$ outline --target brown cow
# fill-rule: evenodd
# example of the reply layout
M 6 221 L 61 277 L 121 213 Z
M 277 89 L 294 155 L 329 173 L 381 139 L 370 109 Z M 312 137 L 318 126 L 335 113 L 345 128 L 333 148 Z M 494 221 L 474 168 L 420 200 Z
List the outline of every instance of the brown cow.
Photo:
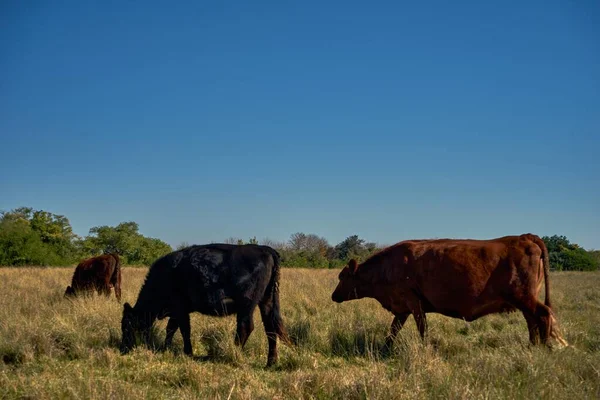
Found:
M 65 296 L 74 296 L 79 292 L 92 292 L 97 289 L 98 295 L 103 294 L 110 297 L 111 288 L 114 287 L 115 295 L 120 302 L 121 296 L 121 267 L 119 258 L 117 254 L 106 254 L 100 256 L 94 257 L 84 260 L 76 267 L 72 280 L 71 286 L 68 286 L 65 292 Z
M 542 239 L 532 233 L 519 236 L 509 236 L 488 240 L 412 240 L 400 242 L 381 251 L 359 265 L 352 259 L 339 275 L 339 282 L 331 298 L 337 303 L 367 297 L 377 299 L 383 307 L 395 315 L 387 341 L 390 345 L 409 315 L 413 315 L 422 338 L 426 332 L 426 313 L 433 312 L 456 318 L 472 321 L 487 314 L 520 310 L 526 318 L 531 344 L 545 343 L 551 335 L 562 345 L 567 345 L 556 327 L 550 301 L 549 262 L 548 251 Z M 537 300 L 543 282 L 545 285 L 545 304 Z

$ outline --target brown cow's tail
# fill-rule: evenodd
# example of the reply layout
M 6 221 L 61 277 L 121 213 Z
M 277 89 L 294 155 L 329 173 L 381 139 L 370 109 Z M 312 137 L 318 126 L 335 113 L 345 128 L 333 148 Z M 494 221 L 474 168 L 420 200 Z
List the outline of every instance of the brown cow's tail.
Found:
M 549 308 L 551 308 L 550 293 L 549 269 L 550 267 L 549 253 L 545 243 L 539 236 L 529 233 L 527 234 L 521 235 L 521 237 L 532 241 L 541 249 L 542 253 L 543 270 L 545 290 L 545 300 L 544 304 Z
M 536 244 L 540 247 L 542 251 L 543 261 L 545 288 L 545 305 L 550 308 L 552 308 L 550 298 L 550 289 L 549 270 L 550 266 L 549 253 L 547 247 L 542 239 L 535 235 L 535 240 Z
M 568 342 L 563 337 L 552 309 L 550 298 L 550 289 L 549 272 L 550 266 L 549 253 L 544 241 L 538 236 L 532 235 L 535 243 L 541 248 L 544 266 L 543 269 L 545 285 L 545 306 L 550 309 L 550 336 L 557 340 L 560 345 L 565 347 L 568 346 Z
M 121 299 L 121 266 L 120 259 L 118 254 L 110 254 L 115 260 L 115 267 L 112 275 L 110 281 L 114 288 L 116 298 L 120 301 Z
M 270 297 L 272 304 L 272 311 L 270 317 L 276 333 L 281 340 L 288 345 L 292 343 L 289 337 L 286 329 L 283 323 L 280 311 L 279 287 L 280 275 L 280 254 L 275 250 L 271 248 L 271 253 L 274 263 L 270 281 L 267 290 L 267 298 Z

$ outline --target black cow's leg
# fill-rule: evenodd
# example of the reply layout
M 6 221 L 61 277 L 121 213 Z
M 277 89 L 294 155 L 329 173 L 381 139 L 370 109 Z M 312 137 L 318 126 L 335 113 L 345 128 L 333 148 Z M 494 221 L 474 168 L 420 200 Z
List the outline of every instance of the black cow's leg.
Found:
M 164 345 L 165 349 L 171 347 L 173 338 L 175 333 L 176 333 L 179 328 L 179 324 L 176 318 L 172 317 L 171 317 L 167 323 L 166 332 L 165 344 Z
M 237 330 L 235 340 L 235 344 L 240 346 L 243 348 L 248 338 L 254 329 L 253 316 L 254 311 L 257 304 L 247 303 L 246 304 L 242 304 L 238 310 L 237 317 Z
M 396 313 L 391 325 L 390 334 L 386 338 L 386 343 L 385 343 L 387 347 L 391 347 L 398 333 L 407 319 L 411 313 L 403 313 L 401 314 L 397 314 Z
M 188 313 L 184 313 L 177 316 L 177 320 L 181 334 L 183 338 L 184 346 L 184 353 L 187 355 L 192 356 L 193 352 L 192 353 L 191 336 L 190 317 Z
M 278 323 L 277 318 L 274 314 L 272 302 L 269 302 L 265 304 L 260 304 L 259 307 L 265 331 L 268 341 L 268 352 L 267 367 L 268 367 L 276 363 L 278 359 L 277 342 L 277 329 L 276 324 Z

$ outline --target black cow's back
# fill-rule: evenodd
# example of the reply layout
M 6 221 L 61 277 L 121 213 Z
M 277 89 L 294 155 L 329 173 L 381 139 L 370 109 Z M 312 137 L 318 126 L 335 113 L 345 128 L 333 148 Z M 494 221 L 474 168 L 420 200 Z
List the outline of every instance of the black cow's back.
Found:
M 171 315 L 173 308 L 183 307 L 189 312 L 197 311 L 208 315 L 221 315 L 235 313 L 240 302 L 245 301 L 256 303 L 262 300 L 269 285 L 274 268 L 278 261 L 278 253 L 267 246 L 249 245 L 210 244 L 208 245 L 194 245 L 171 253 L 159 259 L 151 266 L 138 298 L 138 304 L 143 307 L 147 303 L 160 303 L 161 316 Z

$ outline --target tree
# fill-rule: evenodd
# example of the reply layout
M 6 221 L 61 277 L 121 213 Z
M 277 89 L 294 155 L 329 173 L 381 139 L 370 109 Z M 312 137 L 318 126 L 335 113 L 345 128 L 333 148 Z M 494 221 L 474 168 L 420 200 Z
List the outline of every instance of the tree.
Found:
M 91 255 L 95 255 L 103 253 L 116 253 L 124 258 L 124 263 L 149 265 L 158 258 L 172 251 L 171 246 L 159 239 L 145 237 L 138 232 L 139 227 L 137 223 L 133 222 L 122 222 L 115 227 L 105 226 L 92 227 L 84 241 L 83 248 Z
M 7 265 L 53 265 L 68 264 L 74 261 L 78 255 L 76 243 L 78 238 L 74 235 L 69 221 L 66 217 L 41 210 L 34 210 L 28 207 L 21 207 L 8 212 L 0 212 L 0 264 Z
M 292 234 L 289 241 L 289 245 L 292 250 L 300 252 L 317 253 L 325 257 L 329 245 L 328 241 L 324 237 L 320 237 L 315 234 L 309 234 L 307 235 L 301 232 Z
M 263 245 L 268 246 L 274 249 L 278 250 L 285 249 L 287 243 L 283 242 L 279 242 L 268 238 L 264 238 L 260 240 L 260 244 Z
M 576 271 L 593 271 L 598 269 L 598 264 L 590 253 L 581 248 L 574 249 L 569 249 L 564 251 L 562 260 L 563 262 L 563 270 Z
M 188 242 L 186 241 L 181 242 L 177 247 L 176 250 L 181 250 L 186 248 L 190 246 Z
M 551 268 L 558 270 L 573 271 L 586 271 L 597 270 L 599 266 L 593 255 L 582 248 L 578 245 L 570 242 L 565 236 L 554 235 L 550 237 L 546 236 L 542 238 L 546 244 L 549 254 Z
M 353 258 L 359 258 L 366 253 L 366 249 L 364 245 L 365 240 L 359 238 L 358 235 L 353 235 L 348 237 L 337 245 L 335 246 L 335 250 L 337 258 L 341 260 L 347 261 Z
M 590 255 L 594 260 L 596 264 L 596 269 L 600 269 L 600 250 L 589 250 L 588 252 Z
M 315 268 L 326 268 L 329 263 L 327 257 L 327 251 L 330 246 L 326 239 L 315 234 L 306 234 L 299 232 L 291 235 L 288 245 L 279 249 L 282 256 L 284 265 L 289 266 L 293 266 Z
M 550 237 L 546 236 L 542 237 L 548 249 L 549 253 L 556 252 L 560 252 L 564 249 L 571 248 L 571 244 L 565 236 L 554 235 Z
M 133 222 L 122 222 L 115 227 L 105 226 L 99 226 L 93 227 L 89 230 L 89 234 L 85 240 L 85 246 L 89 253 L 95 255 L 105 253 L 116 253 L 128 258 L 129 254 L 137 243 L 139 234 L 138 231 L 139 227 L 137 223 Z
M 138 240 L 133 250 L 128 256 L 127 260 L 129 264 L 149 265 L 159 258 L 173 251 L 171 246 L 159 239 L 146 237 L 139 235 Z
M 239 238 L 234 237 L 230 237 L 226 239 L 225 239 L 224 243 L 227 244 L 240 245 L 244 244 L 243 240 Z

